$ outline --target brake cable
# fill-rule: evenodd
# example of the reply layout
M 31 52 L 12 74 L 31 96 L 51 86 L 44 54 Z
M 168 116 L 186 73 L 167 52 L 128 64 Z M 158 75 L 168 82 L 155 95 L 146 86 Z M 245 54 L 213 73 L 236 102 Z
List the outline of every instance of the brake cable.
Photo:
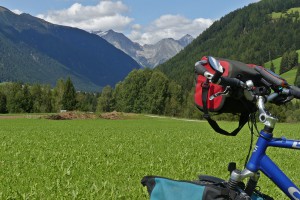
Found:
M 253 113 L 249 114 L 248 126 L 251 134 L 251 136 L 250 143 L 248 153 L 246 157 L 244 167 L 246 168 L 247 163 L 249 159 L 252 149 L 253 144 L 254 128 L 256 129 L 257 133 L 259 133 L 258 130 L 256 122 L 256 113 Z

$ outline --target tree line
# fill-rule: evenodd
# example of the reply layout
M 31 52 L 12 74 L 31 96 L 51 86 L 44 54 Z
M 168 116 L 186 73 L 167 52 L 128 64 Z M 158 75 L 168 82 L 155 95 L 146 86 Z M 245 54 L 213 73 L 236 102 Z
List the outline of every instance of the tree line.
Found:
M 71 110 L 92 111 L 96 111 L 97 101 L 97 94 L 84 92 L 76 92 L 73 83 L 69 77 L 65 82 L 62 78 L 58 80 L 55 87 L 53 88 L 49 85 L 34 84 L 32 85 L 15 82 L 4 83 L 0 84 L 0 113 L 49 113 L 58 112 L 61 110 Z
M 120 82 L 113 88 L 110 86 L 103 87 L 102 92 L 96 93 L 76 91 L 70 78 L 66 80 L 61 79 L 57 81 L 56 85 L 53 89 L 48 85 L 35 84 L 9 83 L 4 83 L 0 84 L 0 113 L 51 113 L 58 112 L 62 110 L 72 111 L 73 110 L 89 112 L 108 112 L 115 111 L 133 113 L 143 113 L 163 115 L 190 117 L 191 112 L 195 109 L 193 102 L 188 101 L 187 95 L 192 98 L 192 94 L 185 93 L 181 86 L 170 80 L 161 72 L 157 70 L 143 69 L 145 70 L 133 70 L 124 80 Z
M 194 103 L 194 89 L 187 91 L 183 90 L 181 86 L 166 77 L 163 73 L 158 70 L 142 69 L 138 70 L 133 70 L 124 80 L 120 82 L 113 88 L 109 86 L 104 87 L 101 93 L 82 92 L 76 91 L 70 78 L 66 80 L 61 79 L 57 81 L 56 85 L 53 89 L 48 85 L 33 84 L 33 85 L 18 83 L 4 83 L 0 84 L 0 113 L 49 113 L 58 112 L 61 110 L 66 110 L 70 111 L 74 110 L 88 112 L 108 112 L 115 111 L 131 113 L 137 113 L 154 114 L 171 116 L 189 118 L 203 119 L 203 113 L 198 110 Z M 295 122 L 300 120 L 300 105 L 299 101 L 293 101 L 283 106 L 269 105 L 268 106 L 274 115 L 279 117 L 281 122 Z M 215 119 L 224 120 L 230 120 L 237 119 L 236 116 L 229 114 L 216 115 Z
M 191 115 L 196 109 L 193 102 L 189 101 L 193 99 L 193 93 L 190 94 L 183 90 L 182 87 L 175 82 L 169 79 L 161 72 L 158 70 L 143 69 L 145 70 L 133 70 L 124 80 L 116 85 L 114 89 L 109 86 L 104 87 L 98 99 L 97 111 L 102 112 L 109 112 L 114 110 L 122 112 L 144 113 L 182 117 L 191 117 Z
M 298 60 L 298 54 L 294 49 L 293 51 L 285 52 L 282 57 L 280 65 L 279 74 L 282 74 L 290 70 L 294 67 L 298 66 L 299 61 Z M 272 62 L 271 65 L 271 70 L 274 71 L 274 66 Z

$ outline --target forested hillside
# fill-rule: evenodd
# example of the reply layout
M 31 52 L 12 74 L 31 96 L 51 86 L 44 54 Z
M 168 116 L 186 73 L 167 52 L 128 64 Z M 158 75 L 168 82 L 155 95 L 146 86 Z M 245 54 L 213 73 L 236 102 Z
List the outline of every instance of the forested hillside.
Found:
M 264 66 L 277 74 L 280 74 L 281 77 L 285 79 L 288 83 L 293 84 L 299 87 L 300 83 L 296 80 L 300 78 L 299 76 L 300 70 L 299 66 L 300 54 L 300 50 L 296 50 L 298 51 L 293 51 L 285 52 L 282 56 L 272 60 L 264 64 Z
M 300 7 L 300 0 L 263 0 L 230 13 L 214 23 L 212 26 L 205 31 L 188 46 L 176 56 L 167 62 L 157 67 L 170 78 L 176 81 L 182 86 L 184 90 L 190 91 L 193 85 L 193 70 L 195 62 L 205 55 L 210 55 L 238 60 L 248 63 L 253 63 L 261 65 L 270 60 L 282 56 L 284 52 L 300 49 L 300 20 L 299 15 L 284 15 L 281 17 L 274 17 L 274 12 L 278 13 L 280 12 L 285 13 L 291 8 Z
M 66 79 L 67 77 L 71 77 L 77 90 L 92 91 L 101 91 L 101 88 L 108 84 L 112 86 L 126 77 L 130 71 L 141 66 L 130 57 L 101 38 L 95 35 L 79 29 L 52 24 L 41 19 L 32 16 L 28 14 L 22 14 L 18 15 L 5 8 L 0 6 L 0 82 L 9 81 L 20 81 L 26 83 L 35 83 L 55 85 L 56 81 L 60 78 Z

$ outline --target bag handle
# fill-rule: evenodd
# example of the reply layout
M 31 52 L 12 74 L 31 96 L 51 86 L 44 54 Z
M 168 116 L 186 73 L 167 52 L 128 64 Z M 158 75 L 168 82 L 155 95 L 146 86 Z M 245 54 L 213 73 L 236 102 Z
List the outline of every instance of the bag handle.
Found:
M 221 128 L 220 127 L 215 120 L 211 119 L 209 115 L 204 117 L 208 122 L 213 129 L 217 132 L 223 135 L 230 136 L 236 136 L 243 127 L 248 121 L 249 114 L 247 113 L 241 113 L 241 115 L 239 121 L 239 125 L 236 129 L 231 132 L 230 133 L 225 130 Z
M 247 112 L 241 113 L 239 121 L 239 125 L 236 129 L 231 132 L 230 133 L 220 127 L 215 120 L 214 120 L 210 117 L 209 112 L 207 105 L 208 93 L 210 85 L 209 86 L 209 81 L 210 80 L 206 79 L 206 82 L 203 83 L 202 88 L 202 96 L 203 110 L 204 114 L 203 116 L 208 122 L 213 129 L 218 133 L 228 136 L 236 136 L 238 133 L 248 121 L 249 115 Z

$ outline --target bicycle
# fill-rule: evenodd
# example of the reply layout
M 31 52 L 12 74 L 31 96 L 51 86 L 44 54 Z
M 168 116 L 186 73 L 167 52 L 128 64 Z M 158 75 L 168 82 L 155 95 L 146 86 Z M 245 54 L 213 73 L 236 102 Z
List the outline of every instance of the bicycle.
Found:
M 256 190 L 261 171 L 271 180 L 291 199 L 300 200 L 300 190 L 281 170 L 266 154 L 267 147 L 296 149 L 300 149 L 300 141 L 296 140 L 274 137 L 273 132 L 278 119 L 270 114 L 265 107 L 266 102 L 276 103 L 280 105 L 291 101 L 293 98 L 300 99 L 300 88 L 294 86 L 288 85 L 286 81 L 276 74 L 260 66 L 251 66 L 235 61 L 225 60 L 226 66 L 226 74 L 224 74 L 224 69 L 218 60 L 210 56 L 202 59 L 195 64 L 195 73 L 198 75 L 195 95 L 197 98 L 195 101 L 198 108 L 204 112 L 204 116 L 215 131 L 221 134 L 226 135 L 235 136 L 249 119 L 252 124 L 250 129 L 253 137 L 253 127 L 258 131 L 258 139 L 252 152 L 248 154 L 245 165 L 245 169 L 241 170 L 236 169 L 235 163 L 231 163 L 228 168 L 230 172 L 230 177 L 228 181 L 223 180 L 216 177 L 201 175 L 197 181 L 182 181 L 156 176 L 145 176 L 142 180 L 143 186 L 147 186 L 148 191 L 152 200 L 170 199 L 174 200 L 191 199 L 233 199 L 237 200 L 266 199 L 274 199 Z M 241 114 L 239 123 L 239 127 L 230 133 L 220 128 L 214 120 L 209 117 L 208 110 L 217 112 L 225 106 L 227 99 L 227 95 L 229 101 L 236 103 L 242 102 L 249 111 L 249 116 L 245 116 L 245 111 L 238 108 L 234 111 L 240 111 Z M 224 104 L 219 100 L 217 109 L 208 106 L 209 102 L 221 96 L 225 98 L 220 97 Z M 265 125 L 260 132 L 257 130 L 255 113 L 258 109 L 258 120 Z M 230 62 L 238 71 L 229 75 L 230 68 L 228 67 Z M 208 91 L 211 83 L 213 92 Z M 245 76 L 236 78 L 240 74 Z M 245 179 L 248 179 L 246 185 L 244 183 Z M 256 109 L 252 110 L 253 106 Z
M 217 80 L 218 84 L 227 87 L 236 86 L 244 88 L 246 92 L 245 97 L 246 95 L 247 100 L 256 101 L 256 103 L 258 110 L 259 121 L 264 124 L 264 128 L 259 133 L 258 139 L 244 170 L 241 171 L 236 169 L 232 170 L 228 184 L 229 188 L 233 190 L 237 190 L 238 183 L 248 178 L 249 179 L 244 191 L 250 197 L 257 185 L 260 175 L 260 171 L 262 172 L 271 180 L 291 199 L 300 200 L 300 190 L 281 170 L 267 155 L 266 151 L 268 147 L 295 149 L 300 149 L 300 140 L 295 140 L 283 138 L 277 138 L 273 136 L 275 125 L 278 119 L 266 110 L 265 105 L 266 102 L 273 102 L 277 97 L 284 96 L 289 101 L 293 98 L 300 99 L 300 89 L 294 86 L 290 86 L 280 87 L 277 92 L 270 94 L 264 92 L 260 94 L 255 94 L 253 91 L 253 85 L 250 80 L 245 83 L 233 78 L 228 78 L 222 77 L 222 66 L 214 58 L 210 58 L 214 61 L 210 62 L 213 68 L 218 72 L 213 75 L 207 72 L 205 69 L 198 65 L 198 73 L 202 74 L 208 77 L 208 78 Z M 262 69 L 256 69 L 263 77 L 270 82 L 278 85 L 280 80 L 279 76 L 269 71 L 262 71 Z

